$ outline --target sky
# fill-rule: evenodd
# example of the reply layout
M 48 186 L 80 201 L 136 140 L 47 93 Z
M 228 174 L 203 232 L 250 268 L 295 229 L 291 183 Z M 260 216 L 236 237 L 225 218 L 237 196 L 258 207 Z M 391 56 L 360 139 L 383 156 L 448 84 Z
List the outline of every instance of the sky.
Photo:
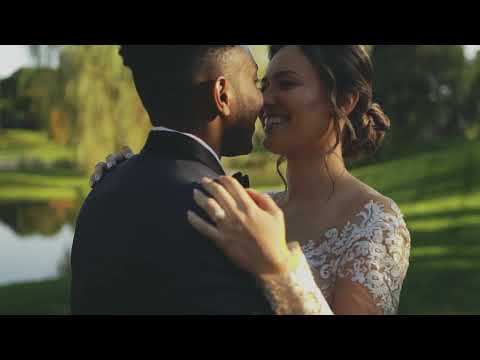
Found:
M 26 45 L 0 45 L 0 78 L 4 78 L 9 76 L 16 71 L 20 67 L 32 65 L 32 62 L 29 56 L 28 49 Z M 477 50 L 480 50 L 480 45 L 465 45 L 466 56 L 470 59 L 474 57 Z
M 0 78 L 4 78 L 10 76 L 14 72 L 20 67 L 25 66 L 32 65 L 32 61 L 30 60 L 28 51 L 27 46 L 23 45 L 0 45 Z

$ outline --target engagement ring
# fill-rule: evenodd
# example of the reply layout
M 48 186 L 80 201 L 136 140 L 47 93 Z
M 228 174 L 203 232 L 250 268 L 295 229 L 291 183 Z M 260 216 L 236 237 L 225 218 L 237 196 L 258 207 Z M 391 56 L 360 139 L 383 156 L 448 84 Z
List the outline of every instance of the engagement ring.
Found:
M 223 209 L 219 209 L 215 211 L 214 216 L 215 222 L 217 222 L 225 220 L 226 216 L 226 214 L 224 210 Z

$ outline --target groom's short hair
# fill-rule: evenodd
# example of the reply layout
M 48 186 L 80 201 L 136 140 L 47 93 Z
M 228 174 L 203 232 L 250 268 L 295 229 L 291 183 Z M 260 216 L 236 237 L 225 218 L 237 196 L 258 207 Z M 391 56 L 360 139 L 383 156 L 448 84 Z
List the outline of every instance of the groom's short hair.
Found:
M 136 87 L 140 97 L 149 115 L 153 125 L 174 127 L 175 124 L 170 123 L 174 118 L 189 117 L 191 109 L 191 99 L 188 94 L 193 94 L 194 85 L 193 81 L 199 72 L 208 72 L 225 66 L 229 60 L 228 54 L 230 50 L 239 45 L 121 45 L 120 52 L 125 65 L 131 69 Z

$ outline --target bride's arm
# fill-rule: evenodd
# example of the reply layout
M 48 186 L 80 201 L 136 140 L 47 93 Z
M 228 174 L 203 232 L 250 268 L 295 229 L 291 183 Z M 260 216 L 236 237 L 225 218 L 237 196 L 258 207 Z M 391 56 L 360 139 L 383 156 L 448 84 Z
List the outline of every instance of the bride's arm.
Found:
M 395 204 L 371 204 L 372 208 L 359 224 L 350 224 L 351 233 L 343 237 L 335 259 L 336 266 L 335 281 L 329 305 L 316 283 L 311 269 L 299 245 L 295 243 L 289 247 L 286 243 L 283 213 L 270 197 L 251 190 L 245 191 L 236 180 L 229 177 L 221 177 L 216 183 L 210 180 L 201 183 L 214 198 L 208 198 L 200 193 L 195 196 L 196 203 L 216 222 L 216 227 L 209 225 L 193 213 L 189 213 L 189 221 L 198 230 L 211 239 L 239 266 L 253 274 L 260 282 L 272 306 L 279 315 L 301 315 L 305 314 L 332 315 L 356 314 L 361 315 L 386 314 L 395 314 L 398 309 L 401 287 L 409 265 L 410 236 L 400 211 Z
M 373 214 L 368 221 L 360 222 L 352 226 L 351 231 L 346 234 L 343 240 L 343 248 L 337 262 L 336 279 L 333 294 L 332 306 L 338 314 L 369 314 L 392 315 L 398 312 L 401 289 L 409 266 L 410 245 L 411 241 L 408 229 L 398 206 L 390 201 L 370 202 L 369 214 Z
M 315 280 L 309 265 L 298 243 L 294 242 L 289 244 L 289 249 L 299 257 L 298 265 L 290 272 L 259 278 L 260 285 L 263 287 L 265 295 L 277 315 L 334 315 L 330 307 Z
M 302 250 L 298 244 L 288 245 L 285 239 L 285 229 L 283 213 L 271 198 L 250 189 L 245 191 L 237 181 L 230 177 L 220 177 L 217 182 L 207 179 L 201 183 L 214 198 L 209 198 L 198 191 L 194 196 L 196 202 L 210 217 L 217 226 L 212 226 L 192 212 L 188 214 L 189 221 L 198 231 L 215 242 L 233 262 L 256 277 L 260 283 L 275 312 L 280 315 L 332 315 L 333 313 L 316 283 Z

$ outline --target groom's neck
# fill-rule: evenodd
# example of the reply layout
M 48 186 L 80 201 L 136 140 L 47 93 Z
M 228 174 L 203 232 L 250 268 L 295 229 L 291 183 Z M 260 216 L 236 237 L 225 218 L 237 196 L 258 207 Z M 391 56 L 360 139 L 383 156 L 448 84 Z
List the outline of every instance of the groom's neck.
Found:
M 201 139 L 211 147 L 213 151 L 217 154 L 220 159 L 221 157 L 221 149 L 222 139 L 223 133 L 217 129 L 210 127 L 202 131 L 197 130 L 183 131 L 191 134 L 196 136 Z
M 219 121 L 207 121 L 206 123 L 209 124 L 202 129 L 192 127 L 179 125 L 185 122 L 180 121 L 175 124 L 167 124 L 169 123 L 158 124 L 158 126 L 162 126 L 179 132 L 191 134 L 199 138 L 209 145 L 216 154 L 221 158 L 221 151 L 222 145 L 223 131 L 221 125 Z

